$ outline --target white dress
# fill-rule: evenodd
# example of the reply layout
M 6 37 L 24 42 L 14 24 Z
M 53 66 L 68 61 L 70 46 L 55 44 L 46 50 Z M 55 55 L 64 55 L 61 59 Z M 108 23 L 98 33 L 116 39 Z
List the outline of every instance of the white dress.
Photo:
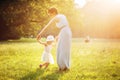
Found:
M 68 21 L 67 20 L 65 16 L 61 14 L 59 14 L 54 17 L 59 20 L 58 21 L 57 23 L 56 21 L 56 26 L 61 29 L 58 37 L 57 53 L 57 63 L 60 69 L 68 68 L 69 70 L 70 66 L 70 55 L 71 51 L 70 53 L 71 49 L 71 43 L 72 33 L 69 27 Z
M 46 47 L 45 45 L 44 51 L 42 55 L 42 59 L 41 57 L 42 61 L 52 63 L 50 64 L 54 64 L 53 56 L 51 54 L 51 50 L 52 46 L 51 45 L 47 45 Z

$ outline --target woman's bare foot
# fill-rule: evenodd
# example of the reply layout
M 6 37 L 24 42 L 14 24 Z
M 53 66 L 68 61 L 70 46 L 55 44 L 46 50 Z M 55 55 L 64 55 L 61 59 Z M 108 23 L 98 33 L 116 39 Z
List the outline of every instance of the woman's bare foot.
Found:
M 61 68 L 59 68 L 59 71 L 61 71 Z
M 66 67 L 62 70 L 64 71 L 68 71 L 70 70 Z

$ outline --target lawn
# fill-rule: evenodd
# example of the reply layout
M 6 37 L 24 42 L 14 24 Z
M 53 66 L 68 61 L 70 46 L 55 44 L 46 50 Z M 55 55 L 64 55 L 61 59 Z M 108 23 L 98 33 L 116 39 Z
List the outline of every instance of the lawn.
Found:
M 34 39 L 26 39 L 16 40 L 12 41 L 12 40 L 1 42 L 0 43 L 0 80 L 120 80 L 120 40 L 109 40 L 99 39 L 93 40 L 89 43 L 85 43 L 83 39 L 81 39 L 77 38 L 79 39 L 74 39 L 72 40 L 71 59 L 71 67 L 70 71 L 60 72 L 58 72 L 58 67 L 56 61 L 56 46 L 53 46 L 52 53 L 53 56 L 55 61 L 55 64 L 51 64 L 47 69 L 42 68 L 42 69 L 39 68 L 39 64 L 42 63 L 40 59 L 41 59 L 42 52 L 44 48 L 45 47 L 40 44 Z

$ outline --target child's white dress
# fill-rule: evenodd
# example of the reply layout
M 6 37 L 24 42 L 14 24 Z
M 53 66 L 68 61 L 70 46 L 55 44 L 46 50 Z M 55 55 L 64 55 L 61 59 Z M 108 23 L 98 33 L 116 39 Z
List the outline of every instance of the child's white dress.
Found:
M 47 45 L 46 47 L 45 45 L 44 51 L 42 55 L 42 61 L 52 63 L 50 64 L 54 64 L 53 56 L 51 54 L 52 45 Z

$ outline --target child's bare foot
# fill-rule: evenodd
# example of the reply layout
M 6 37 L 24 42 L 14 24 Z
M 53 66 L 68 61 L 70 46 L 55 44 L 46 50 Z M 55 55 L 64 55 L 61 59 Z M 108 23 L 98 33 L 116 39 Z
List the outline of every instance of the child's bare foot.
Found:
M 45 64 L 45 68 L 46 70 L 49 65 L 49 63 L 47 63 Z
M 47 66 L 46 65 L 44 69 L 47 69 L 49 67 Z
M 42 64 L 40 64 L 39 67 L 42 68 Z

